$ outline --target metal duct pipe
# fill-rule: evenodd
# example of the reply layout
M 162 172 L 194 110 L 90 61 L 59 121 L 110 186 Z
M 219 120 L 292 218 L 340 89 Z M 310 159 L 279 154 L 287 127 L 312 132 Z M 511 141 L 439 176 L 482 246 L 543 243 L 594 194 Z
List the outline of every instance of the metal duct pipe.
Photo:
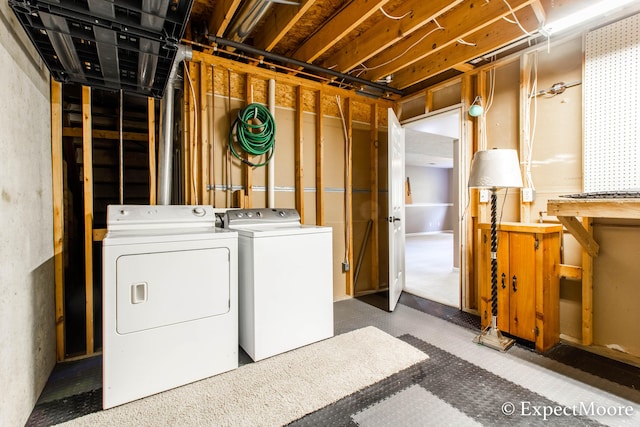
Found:
M 243 3 L 238 13 L 233 17 L 228 29 L 225 33 L 225 37 L 234 41 L 241 42 L 245 40 L 253 30 L 260 20 L 271 7 L 273 2 L 270 0 L 248 0 Z
M 257 55 L 268 59 L 277 61 L 306 69 L 318 73 L 322 73 L 339 78 L 352 83 L 373 88 L 383 92 L 390 92 L 399 95 L 404 95 L 404 91 L 385 85 L 363 79 L 326 68 L 270 52 L 258 49 L 252 46 L 219 37 L 209 34 L 208 39 L 211 43 L 234 48 L 243 52 Z
M 178 45 L 173 64 L 169 74 L 163 101 L 162 122 L 162 127 L 160 137 L 158 168 L 158 186 L 157 203 L 161 205 L 169 205 L 171 201 L 172 175 L 173 130 L 174 102 L 174 88 L 180 64 L 183 60 L 190 61 L 192 58 L 192 50 L 190 46 L 182 45 Z

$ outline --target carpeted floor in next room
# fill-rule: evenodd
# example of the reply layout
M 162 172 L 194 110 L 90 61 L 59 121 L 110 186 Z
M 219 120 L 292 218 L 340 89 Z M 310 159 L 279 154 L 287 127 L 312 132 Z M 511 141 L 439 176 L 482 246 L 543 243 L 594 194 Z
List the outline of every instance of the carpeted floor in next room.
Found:
M 368 427 L 391 426 L 488 425 L 640 425 L 640 369 L 561 344 L 544 355 L 532 351 L 529 344 L 520 342 L 504 354 L 471 342 L 479 330 L 478 318 L 453 308 L 404 293 L 396 310 L 392 314 L 353 298 L 335 303 L 335 334 L 341 334 L 368 326 L 373 326 L 414 346 L 428 355 L 428 359 L 341 399 L 332 404 L 292 422 L 291 426 L 357 426 Z M 48 426 L 101 410 L 101 359 L 97 357 L 57 365 L 26 426 Z M 240 364 L 253 363 L 243 353 Z M 352 363 L 367 363 L 365 355 Z

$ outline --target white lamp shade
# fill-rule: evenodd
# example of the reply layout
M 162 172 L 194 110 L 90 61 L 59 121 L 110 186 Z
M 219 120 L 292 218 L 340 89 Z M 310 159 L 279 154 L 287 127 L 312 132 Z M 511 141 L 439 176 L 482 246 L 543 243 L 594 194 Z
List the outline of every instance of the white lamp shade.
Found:
M 472 162 L 468 187 L 475 188 L 522 188 L 523 184 L 521 175 L 519 162 L 516 150 L 510 149 L 493 149 L 475 152 Z

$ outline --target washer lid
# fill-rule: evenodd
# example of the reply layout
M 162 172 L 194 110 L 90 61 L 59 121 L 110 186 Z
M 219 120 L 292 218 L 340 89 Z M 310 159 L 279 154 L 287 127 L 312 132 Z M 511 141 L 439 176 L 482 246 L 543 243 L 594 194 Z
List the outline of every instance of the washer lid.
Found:
M 290 224 L 259 224 L 245 225 L 231 228 L 231 230 L 237 231 L 239 235 L 255 238 L 285 236 L 290 236 L 311 234 L 328 233 L 332 233 L 332 228 L 328 226 L 305 225 L 288 223 Z

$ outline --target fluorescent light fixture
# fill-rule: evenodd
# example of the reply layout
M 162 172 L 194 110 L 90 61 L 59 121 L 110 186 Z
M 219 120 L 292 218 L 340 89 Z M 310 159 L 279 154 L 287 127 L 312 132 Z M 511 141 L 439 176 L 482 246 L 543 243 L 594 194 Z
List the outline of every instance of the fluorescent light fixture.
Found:
M 547 36 L 561 32 L 567 29 L 588 21 L 595 18 L 606 14 L 631 3 L 638 0 L 601 0 L 589 6 L 585 7 L 574 13 L 544 25 L 541 29 L 541 33 Z

